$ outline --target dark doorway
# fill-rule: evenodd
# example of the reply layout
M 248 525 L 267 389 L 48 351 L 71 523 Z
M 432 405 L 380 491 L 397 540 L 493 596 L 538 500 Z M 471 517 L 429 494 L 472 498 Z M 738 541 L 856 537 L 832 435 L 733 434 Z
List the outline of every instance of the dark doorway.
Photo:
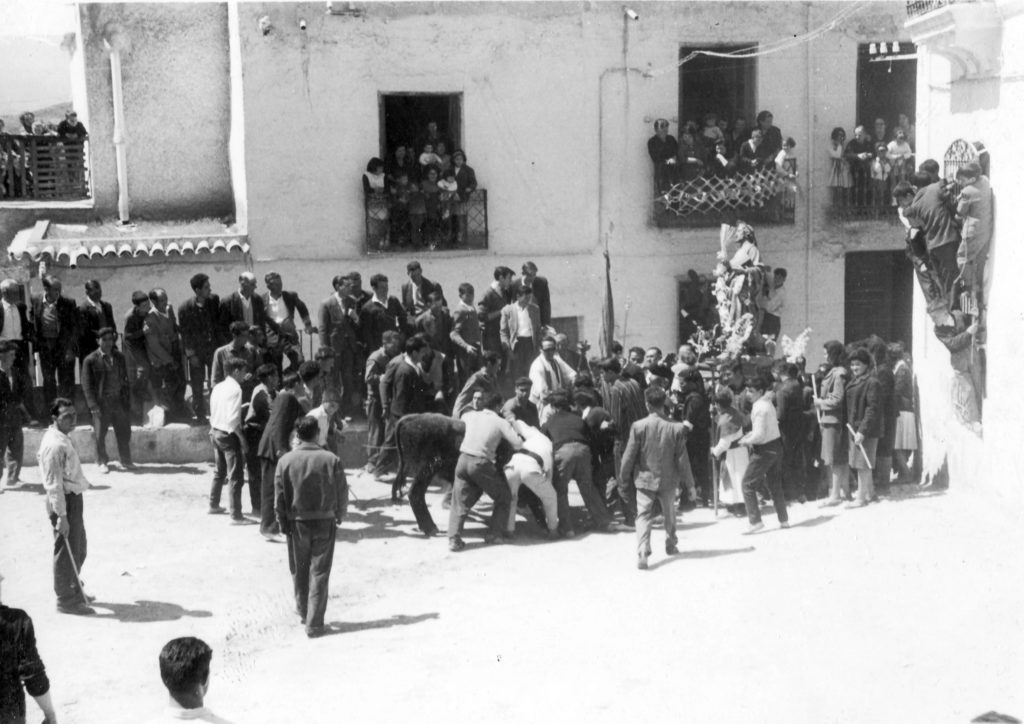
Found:
M 750 125 L 755 114 L 756 58 L 726 58 L 697 55 L 679 67 L 679 122 L 681 127 L 687 120 L 695 120 L 702 127 L 705 114 L 714 113 L 721 119 L 727 119 L 731 126 L 736 117 L 745 117 Z M 686 47 L 680 48 L 680 60 L 686 59 L 695 50 L 713 50 L 720 53 L 756 50 L 756 43 L 743 45 Z
M 453 145 L 446 150 L 449 154 L 462 145 L 461 110 L 461 94 L 394 93 L 381 94 L 380 99 L 381 158 L 387 158 L 397 145 L 413 145 L 417 154 L 421 152 L 421 140 L 425 133 L 428 122 L 433 121 L 437 123 L 440 135 Z
M 916 101 L 916 46 L 911 42 L 900 41 L 896 43 L 880 42 L 860 45 L 858 55 L 857 86 L 857 125 L 864 125 L 868 133 L 874 135 L 874 121 L 878 118 L 885 119 L 887 127 L 887 138 L 874 140 L 892 140 L 899 114 L 906 114 L 911 122 L 915 123 Z M 853 137 L 852 129 L 847 129 L 848 139 Z
M 911 344 L 913 289 L 913 270 L 909 261 L 901 251 L 849 252 L 845 258 L 845 338 L 848 343 L 876 334 L 887 341 L 902 341 L 909 350 Z

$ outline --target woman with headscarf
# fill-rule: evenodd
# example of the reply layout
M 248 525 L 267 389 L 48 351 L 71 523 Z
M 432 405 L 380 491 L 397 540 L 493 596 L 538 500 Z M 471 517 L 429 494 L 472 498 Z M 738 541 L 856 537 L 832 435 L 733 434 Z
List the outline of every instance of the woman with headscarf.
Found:
M 839 505 L 849 494 L 848 436 L 846 431 L 845 390 L 849 374 L 845 366 L 845 349 L 842 343 L 836 340 L 830 340 L 823 345 L 828 369 L 814 402 L 821 430 L 821 459 L 827 479 L 831 481 L 829 496 L 821 504 L 822 508 Z

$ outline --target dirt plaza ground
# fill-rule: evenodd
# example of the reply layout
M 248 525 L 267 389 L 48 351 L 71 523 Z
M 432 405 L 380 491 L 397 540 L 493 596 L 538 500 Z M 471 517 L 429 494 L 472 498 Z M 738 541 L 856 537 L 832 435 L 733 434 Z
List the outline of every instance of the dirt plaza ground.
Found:
M 166 700 L 157 665 L 158 650 L 171 637 L 196 634 L 215 648 L 208 705 L 224 718 L 239 723 L 328 721 L 635 722 L 649 719 L 706 722 L 965 722 L 992 709 L 1024 717 L 1019 515 L 976 496 L 957 492 L 896 495 L 858 511 L 793 505 L 791 530 L 779 530 L 771 513 L 763 534 L 742 537 L 743 520 L 701 509 L 681 516 L 680 556 L 664 557 L 662 531 L 655 531 L 651 571 L 637 571 L 633 534 L 587 535 L 548 544 L 524 521 L 517 544 L 484 548 L 480 521 L 471 522 L 465 552 L 449 553 L 444 537 L 426 540 L 416 532 L 409 507 L 391 505 L 388 486 L 353 472 L 354 503 L 338 537 L 327 617 L 333 634 L 309 641 L 295 616 L 284 546 L 263 541 L 255 526 L 231 527 L 226 516 L 205 515 L 211 465 L 147 466 L 135 474 L 84 467 L 94 486 L 84 501 L 90 553 L 82 575 L 97 600 L 95 617 L 72 617 L 55 612 L 50 569 L 51 540 L 36 468 L 25 469 L 25 484 L 0 496 L 0 559 L 4 602 L 32 614 L 62 724 L 111 724 L 146 721 Z M 427 497 L 443 530 L 446 518 L 436 490 Z

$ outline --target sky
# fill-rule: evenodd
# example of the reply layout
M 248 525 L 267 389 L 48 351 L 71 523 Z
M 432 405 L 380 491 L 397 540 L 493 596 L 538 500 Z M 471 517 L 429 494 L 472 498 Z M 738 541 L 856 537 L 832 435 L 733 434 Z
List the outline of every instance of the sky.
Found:
M 71 79 L 69 67 L 69 55 L 59 47 L 64 34 L 75 30 L 75 24 L 72 4 L 55 0 L 0 0 L 0 68 L 5 69 L 0 75 L 0 116 L 15 116 L 26 110 L 34 110 L 69 101 L 71 97 Z

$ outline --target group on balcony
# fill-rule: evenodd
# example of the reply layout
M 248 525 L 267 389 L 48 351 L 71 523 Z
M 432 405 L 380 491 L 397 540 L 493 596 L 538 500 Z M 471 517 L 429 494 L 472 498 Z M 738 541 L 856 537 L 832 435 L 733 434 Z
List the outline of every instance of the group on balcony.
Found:
M 418 248 L 456 247 L 464 244 L 467 236 L 467 210 L 471 195 L 478 188 L 475 172 L 466 162 L 466 153 L 458 148 L 449 154 L 452 143 L 438 132 L 436 123 L 430 122 L 425 133 L 416 144 L 399 144 L 393 149 L 386 162 L 376 157 L 370 159 L 363 177 L 363 186 L 366 198 L 368 233 L 372 246 L 382 249 L 391 246 Z
M 829 155 L 830 167 L 828 185 L 831 190 L 833 208 L 841 212 L 854 211 L 880 215 L 893 211 L 892 191 L 899 183 L 907 181 L 914 172 L 914 128 L 905 114 L 900 114 L 895 131 L 890 133 L 885 118 L 875 118 L 872 134 L 864 125 L 855 126 L 853 139 L 848 141 L 845 130 L 839 126 L 833 129 L 830 136 Z
M 33 112 L 24 112 L 19 118 L 21 128 L 9 133 L 0 118 L 0 198 L 9 199 L 52 197 L 78 197 L 87 195 L 84 146 L 89 134 L 74 110 L 68 110 L 63 120 L 57 123 L 37 119 Z
M 797 162 L 794 152 L 797 143 L 791 138 L 784 138 L 769 110 L 758 113 L 754 127 L 749 127 L 745 117 L 737 117 L 732 124 L 715 113 L 706 113 L 700 126 L 695 120 L 684 121 L 678 142 L 669 132 L 669 122 L 662 118 L 655 122 L 655 135 L 648 140 L 648 152 L 653 163 L 657 200 L 666 211 L 681 215 L 697 212 L 721 211 L 726 208 L 747 207 L 773 207 L 777 210 L 794 208 L 796 195 Z

